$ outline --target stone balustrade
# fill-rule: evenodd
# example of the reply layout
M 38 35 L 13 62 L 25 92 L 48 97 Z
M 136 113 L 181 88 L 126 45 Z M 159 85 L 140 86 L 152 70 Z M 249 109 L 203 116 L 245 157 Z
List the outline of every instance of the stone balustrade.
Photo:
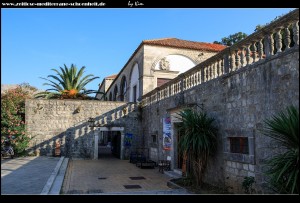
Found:
M 144 95 L 142 101 L 142 106 L 147 106 L 169 97 L 177 94 L 201 84 L 236 71 L 243 67 L 248 66 L 263 60 L 267 60 L 271 57 L 278 55 L 292 48 L 299 46 L 299 9 L 295 9 L 295 10 L 282 17 L 266 26 L 260 30 L 252 34 L 243 40 L 227 48 L 191 69 L 186 72 L 181 74 L 172 80 Z

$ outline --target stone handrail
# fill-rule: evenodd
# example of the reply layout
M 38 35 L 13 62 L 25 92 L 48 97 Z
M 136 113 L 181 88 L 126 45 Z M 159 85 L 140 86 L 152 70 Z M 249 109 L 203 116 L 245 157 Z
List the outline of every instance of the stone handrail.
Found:
M 147 106 L 151 104 L 174 95 L 211 80 L 235 71 L 241 68 L 269 58 L 274 55 L 277 55 L 288 50 L 292 47 L 299 47 L 299 9 L 296 9 L 275 21 L 264 27 L 260 30 L 250 35 L 246 38 L 235 44 L 230 47 L 226 48 L 217 54 L 197 65 L 193 68 L 181 74 L 172 80 L 153 90 L 142 96 L 142 105 Z

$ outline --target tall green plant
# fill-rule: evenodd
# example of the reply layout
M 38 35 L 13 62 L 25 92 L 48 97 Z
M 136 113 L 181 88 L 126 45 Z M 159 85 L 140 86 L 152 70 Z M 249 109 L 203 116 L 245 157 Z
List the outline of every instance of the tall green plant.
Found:
M 213 155 L 216 150 L 217 146 L 217 128 L 213 124 L 215 119 L 208 117 L 206 113 L 202 109 L 198 112 L 190 109 L 182 110 L 178 115 L 182 118 L 182 130 L 184 131 L 184 135 L 180 137 L 179 144 L 179 149 L 182 154 L 186 153 L 192 163 L 192 173 L 196 180 L 196 184 L 200 185 L 202 182 L 203 175 L 206 168 L 209 156 Z
M 33 93 L 38 89 L 33 87 L 26 83 L 20 85 L 13 89 L 10 89 L 2 94 L 1 92 L 1 143 L 3 144 L 5 139 L 10 139 L 16 155 L 22 155 L 26 153 L 25 149 L 26 150 L 29 145 L 31 138 L 26 134 L 25 129 L 25 99 L 31 98 Z
M 270 177 L 270 183 L 272 187 L 276 192 L 283 193 L 299 193 L 299 111 L 293 105 L 287 108 L 286 112 L 281 111 L 278 115 L 274 115 L 271 119 L 266 119 L 265 122 L 266 126 L 263 132 L 266 136 L 273 138 L 284 149 L 278 150 L 282 152 L 282 153 L 277 154 L 272 158 L 267 161 L 267 165 L 269 166 L 269 170 L 265 173 Z
M 91 74 L 84 76 L 83 75 L 85 68 L 85 66 L 81 67 L 79 71 L 77 71 L 77 67 L 73 64 L 72 63 L 70 68 L 68 68 L 65 64 L 63 69 L 61 66 L 59 71 L 55 69 L 50 69 L 57 73 L 57 77 L 56 75 L 48 75 L 47 77 L 52 79 L 49 79 L 41 77 L 43 79 L 49 82 L 44 83 L 43 85 L 47 85 L 52 87 L 44 92 L 41 92 L 35 95 L 36 99 L 40 97 L 49 99 L 52 98 L 86 98 L 88 94 L 95 93 L 101 93 L 94 90 L 86 90 L 85 86 L 92 81 L 98 78 Z

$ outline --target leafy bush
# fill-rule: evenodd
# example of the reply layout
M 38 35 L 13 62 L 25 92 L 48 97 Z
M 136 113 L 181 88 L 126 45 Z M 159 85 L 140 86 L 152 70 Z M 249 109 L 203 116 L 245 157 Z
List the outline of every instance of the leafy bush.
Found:
M 270 183 L 272 188 L 277 192 L 282 193 L 286 193 L 299 194 L 299 110 L 292 106 L 287 108 L 286 112 L 281 111 L 278 115 L 274 115 L 271 119 L 265 119 L 266 127 L 263 132 L 267 136 L 273 138 L 282 147 L 277 151 L 282 152 L 277 154 L 272 158 L 267 161 L 267 165 L 269 166 L 269 170 L 265 173 L 270 177 Z
M 20 155 L 25 153 L 25 149 L 28 147 L 30 139 L 28 135 L 26 135 L 25 130 L 25 98 L 31 98 L 31 93 L 37 89 L 25 83 L 20 85 L 16 88 L 7 90 L 5 93 L 1 94 L 1 143 L 3 143 L 5 139 L 10 139 L 16 155 Z
M 182 124 L 181 128 L 184 132 L 179 141 L 179 147 L 180 153 L 185 154 L 188 156 L 192 164 L 192 174 L 196 180 L 196 184 L 199 185 L 202 183 L 202 179 L 207 165 L 209 156 L 213 155 L 217 148 L 217 132 L 218 130 L 214 124 L 215 119 L 208 116 L 201 108 L 200 112 L 189 109 L 187 109 L 180 112 L 179 115 L 182 119 Z
M 250 194 L 252 194 L 254 192 L 254 188 L 252 187 L 255 182 L 255 180 L 253 176 L 248 176 L 250 177 L 244 177 L 244 182 L 243 180 L 242 186 L 245 192 L 245 193 Z

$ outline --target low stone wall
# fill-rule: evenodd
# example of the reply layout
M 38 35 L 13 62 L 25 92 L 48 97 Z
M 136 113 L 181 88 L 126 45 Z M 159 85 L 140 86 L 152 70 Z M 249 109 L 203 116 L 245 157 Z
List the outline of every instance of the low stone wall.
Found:
M 32 138 L 30 151 L 34 151 L 38 154 L 51 156 L 54 155 L 55 142 L 60 140 L 61 146 L 61 152 L 63 156 L 83 158 L 92 158 L 94 153 L 94 136 L 97 129 L 92 130 L 88 125 L 88 117 L 94 117 L 96 122 L 108 127 L 124 127 L 124 133 L 133 133 L 133 140 L 132 147 L 140 146 L 141 136 L 139 126 L 138 112 L 135 104 L 127 104 L 123 102 L 108 102 L 100 101 L 78 100 L 54 100 L 32 99 L 27 99 L 25 108 L 27 128 L 27 132 Z

